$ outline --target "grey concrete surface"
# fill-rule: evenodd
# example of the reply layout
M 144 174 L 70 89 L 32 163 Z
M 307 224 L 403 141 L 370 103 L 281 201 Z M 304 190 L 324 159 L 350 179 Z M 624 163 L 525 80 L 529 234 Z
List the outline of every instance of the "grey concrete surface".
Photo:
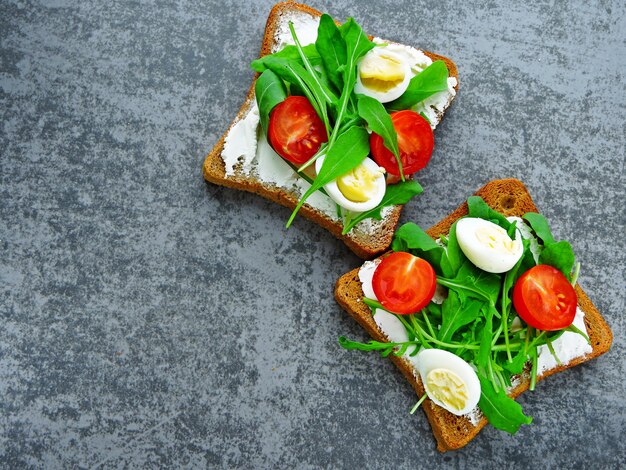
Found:
M 461 83 L 458 98 L 436 133 L 436 148 L 431 164 L 418 177 L 427 191 L 407 207 L 401 219 L 429 226 L 490 179 L 513 176 L 523 180 L 559 238 L 571 240 L 583 267 L 580 281 L 616 334 L 612 349 L 606 356 L 547 380 L 518 400 L 535 421 L 513 437 L 487 427 L 466 449 L 439 455 L 424 414 L 408 414 L 417 397 L 391 363 L 375 355 L 341 350 L 338 335 L 365 340 L 364 332 L 333 302 L 332 291 L 336 277 L 360 264 L 341 242 L 302 218 L 286 232 L 288 211 L 256 196 L 205 184 L 200 173 L 203 159 L 238 111 L 253 75 L 247 64 L 257 55 L 270 2 L 223 1 L 137 2 L 1 0 L 0 17 L 0 466 L 6 468 L 522 468 L 620 468 L 625 462 L 625 278 L 624 141 L 626 129 L 626 7 L 623 1 L 567 2 L 335 1 L 310 3 L 340 19 L 353 15 L 369 32 L 447 55 L 458 63 Z

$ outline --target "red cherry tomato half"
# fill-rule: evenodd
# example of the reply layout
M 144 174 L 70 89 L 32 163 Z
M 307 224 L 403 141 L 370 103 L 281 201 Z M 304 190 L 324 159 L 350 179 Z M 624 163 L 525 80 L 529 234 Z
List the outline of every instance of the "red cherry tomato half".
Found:
M 408 110 L 391 113 L 392 122 L 397 134 L 399 151 L 404 175 L 409 175 L 424 168 L 429 161 L 434 147 L 434 136 L 429 123 L 416 112 Z M 370 137 L 370 146 L 373 158 L 379 166 L 383 166 L 388 173 L 396 176 L 400 175 L 396 158 L 391 151 L 384 146 L 383 139 L 378 134 L 372 133 Z
M 554 267 L 546 265 L 538 265 L 525 272 L 515 284 L 513 292 L 513 302 L 515 309 L 521 318 L 529 325 L 541 330 L 553 331 L 565 328 L 572 324 L 576 313 L 577 305 L 577 298 L 575 290 L 565 276 Z
M 325 126 L 308 99 L 302 96 L 289 96 L 282 102 L 275 106 L 270 115 L 268 134 L 268 140 L 276 152 L 285 159 L 295 164 L 303 164 L 317 152 L 322 144 L 328 140 Z
M 372 286 L 377 298 L 386 310 L 399 314 L 408 314 L 417 312 L 426 306 L 433 297 L 436 287 L 436 275 L 432 267 L 427 261 L 405 252 L 396 252 L 383 259 L 375 271 L 372 280 Z

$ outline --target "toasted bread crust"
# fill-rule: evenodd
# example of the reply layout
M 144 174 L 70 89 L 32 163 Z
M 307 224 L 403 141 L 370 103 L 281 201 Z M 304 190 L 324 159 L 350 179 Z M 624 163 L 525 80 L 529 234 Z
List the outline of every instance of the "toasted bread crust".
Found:
M 225 172 L 225 165 L 221 155 L 226 137 L 233 126 L 240 120 L 244 118 L 253 104 L 255 83 L 260 74 L 256 73 L 246 98 L 236 117 L 207 156 L 203 165 L 203 173 L 205 180 L 212 183 L 254 193 L 290 209 L 294 209 L 299 200 L 292 194 L 279 188 L 268 185 L 252 177 L 236 176 L 227 178 Z M 359 234 L 353 232 L 347 235 L 342 235 L 343 224 L 332 220 L 306 203 L 300 210 L 300 214 L 328 230 L 336 237 L 344 241 L 347 246 L 358 256 L 364 259 L 370 259 L 387 250 L 390 245 L 403 206 L 396 206 L 386 218 L 381 228 L 371 235 Z M 312 16 L 321 16 L 322 13 L 308 6 L 291 1 L 276 3 L 268 17 L 260 53 L 260 57 L 270 54 L 281 16 L 294 12 L 306 13 Z M 458 74 L 456 65 L 449 59 L 439 55 L 424 51 L 432 60 L 440 60 L 444 61 L 449 71 L 449 75 L 457 79 L 456 89 L 458 90 Z
M 426 399 L 422 406 L 431 425 L 440 452 L 461 448 L 472 440 L 488 422 L 484 416 L 475 427 L 464 417 L 456 416 Z M 481 196 L 490 207 L 508 216 L 520 216 L 527 212 L 538 212 L 527 189 L 520 181 L 513 179 L 491 181 L 475 193 Z M 335 297 L 338 303 L 367 331 L 375 341 L 388 341 L 376 324 L 369 308 L 362 303 L 363 294 L 357 268 L 340 277 L 335 286 Z M 592 347 L 592 352 L 584 356 L 572 360 L 569 364 L 550 369 L 540 376 L 538 380 L 592 359 L 608 351 L 612 341 L 612 333 L 607 323 L 581 288 L 576 286 L 579 307 L 585 312 L 585 323 Z M 426 232 L 434 239 L 448 233 L 450 226 L 457 220 L 468 213 L 467 203 L 463 203 L 453 212 Z M 425 393 L 420 380 L 415 375 L 413 367 L 403 358 L 391 355 L 391 359 L 409 381 L 419 397 Z M 515 398 L 529 387 L 529 378 L 524 375 L 519 385 L 509 394 Z

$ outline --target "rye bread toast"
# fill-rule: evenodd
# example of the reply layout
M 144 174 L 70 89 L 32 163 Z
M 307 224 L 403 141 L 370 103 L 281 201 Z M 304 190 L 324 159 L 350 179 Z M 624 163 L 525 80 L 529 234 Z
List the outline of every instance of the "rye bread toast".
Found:
M 461 448 L 474 438 L 487 423 L 487 419 L 483 416 L 475 426 L 465 416 L 456 416 L 427 399 L 422 406 L 430 423 L 437 442 L 437 449 L 442 452 Z M 507 216 L 521 216 L 527 212 L 538 212 L 527 189 L 520 181 L 513 179 L 493 180 L 475 193 L 481 196 L 489 206 Z M 593 352 L 574 359 L 566 365 L 559 366 L 548 370 L 538 377 L 539 380 L 576 365 L 594 358 L 608 351 L 612 341 L 612 332 L 606 322 L 582 289 L 577 285 L 578 304 L 585 314 L 584 319 Z M 340 277 L 335 286 L 335 297 L 338 303 L 367 331 L 374 340 L 384 342 L 388 340 L 380 330 L 374 320 L 370 309 L 361 301 L 363 294 L 357 268 Z M 467 203 L 464 203 L 453 212 L 426 232 L 434 239 L 447 234 L 452 224 L 458 219 L 468 213 Z M 391 359 L 409 381 L 419 397 L 424 394 L 424 389 L 413 368 L 404 358 L 390 355 Z M 529 376 L 525 374 L 518 385 L 509 394 L 514 398 L 529 388 Z
M 240 174 L 227 175 L 224 162 L 221 156 L 226 137 L 235 124 L 245 117 L 252 107 L 255 99 L 254 88 L 259 74 L 256 74 L 252 83 L 245 101 L 233 122 L 215 145 L 206 158 L 203 167 L 204 178 L 211 183 L 254 193 L 290 209 L 294 209 L 299 199 L 298 194 L 272 184 L 268 184 L 251 175 Z M 342 235 L 343 225 L 340 220 L 334 220 L 323 212 L 305 203 L 299 213 L 328 230 L 338 238 L 343 240 L 350 249 L 361 258 L 369 259 L 388 250 L 403 206 L 394 206 L 383 218 L 380 222 L 376 221 L 365 231 L 357 225 L 348 235 Z M 276 4 L 269 14 L 260 53 L 261 57 L 273 52 L 281 22 L 294 15 L 308 15 L 312 17 L 320 17 L 322 13 L 305 5 L 289 1 Z M 422 52 L 432 59 L 444 61 L 449 71 L 449 75 L 457 80 L 456 90 L 458 90 L 458 75 L 456 65 L 448 58 L 424 51 Z

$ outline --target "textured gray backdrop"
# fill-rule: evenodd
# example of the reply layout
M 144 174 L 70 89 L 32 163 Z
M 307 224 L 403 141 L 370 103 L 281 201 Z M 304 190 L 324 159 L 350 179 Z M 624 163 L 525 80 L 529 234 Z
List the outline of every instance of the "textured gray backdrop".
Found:
M 205 184 L 200 173 L 203 159 L 238 111 L 253 75 L 247 64 L 257 55 L 270 2 L 183 1 L 0 1 L 0 467 L 212 467 L 281 468 L 504 468 L 516 466 L 617 468 L 625 462 L 625 272 L 624 145 L 626 125 L 626 6 L 622 1 L 532 2 L 507 5 L 481 0 L 463 6 L 451 1 L 312 1 L 312 5 L 341 19 L 354 15 L 368 32 L 447 55 L 459 64 L 460 95 L 436 132 L 436 149 L 430 166 L 418 175 L 426 193 L 409 204 L 402 216 L 427 228 L 491 178 L 522 178 L 559 237 L 571 240 L 583 267 L 580 281 L 616 333 L 613 348 L 606 356 L 544 382 L 519 400 L 535 422 L 513 437 L 488 427 L 463 451 L 439 455 L 424 414 L 408 415 L 417 397 L 391 363 L 373 354 L 343 351 L 336 342 L 339 335 L 365 340 L 362 330 L 333 302 L 332 291 L 336 277 L 360 264 L 358 259 L 325 231 L 302 219 L 286 232 L 287 210 L 255 196 Z

